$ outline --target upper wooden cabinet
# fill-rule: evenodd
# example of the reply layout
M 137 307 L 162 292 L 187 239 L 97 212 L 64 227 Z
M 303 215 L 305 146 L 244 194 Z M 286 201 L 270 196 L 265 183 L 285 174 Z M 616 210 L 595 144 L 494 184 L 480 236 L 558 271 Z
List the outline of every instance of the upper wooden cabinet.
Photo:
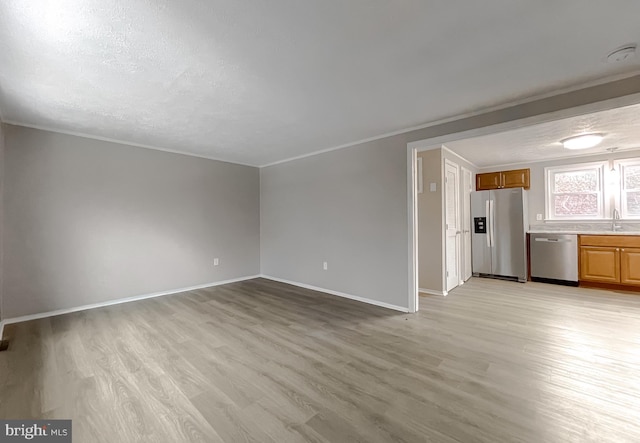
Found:
M 485 190 L 522 187 L 525 189 L 530 189 L 530 169 L 520 169 L 516 170 L 502 171 L 497 172 L 478 174 L 476 176 L 476 191 Z
M 499 189 L 501 185 L 501 172 L 492 173 L 476 174 L 476 190 L 480 190 Z
M 505 171 L 501 172 L 502 180 L 502 188 L 513 188 L 522 187 L 526 189 L 530 189 L 530 169 L 520 169 L 516 170 Z

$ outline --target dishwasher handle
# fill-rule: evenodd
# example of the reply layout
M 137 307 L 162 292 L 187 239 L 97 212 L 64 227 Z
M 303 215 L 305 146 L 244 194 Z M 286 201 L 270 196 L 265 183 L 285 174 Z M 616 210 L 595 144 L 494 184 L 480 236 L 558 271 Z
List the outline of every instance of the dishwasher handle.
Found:
M 567 239 L 547 238 L 535 238 L 534 241 L 539 242 L 551 242 L 558 243 L 565 242 L 569 243 L 573 241 L 571 239 Z

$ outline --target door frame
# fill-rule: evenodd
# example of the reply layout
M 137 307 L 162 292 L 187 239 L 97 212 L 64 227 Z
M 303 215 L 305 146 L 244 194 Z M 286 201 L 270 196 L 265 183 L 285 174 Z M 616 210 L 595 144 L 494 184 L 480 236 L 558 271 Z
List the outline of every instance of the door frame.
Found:
M 417 152 L 440 148 L 446 143 L 464 139 L 508 131 L 534 125 L 621 107 L 640 104 L 640 92 L 593 102 L 549 112 L 544 112 L 532 116 L 474 128 L 455 131 L 456 121 L 460 127 L 469 127 L 470 123 L 466 121 L 472 117 L 490 113 L 502 109 L 508 109 L 509 105 L 434 122 L 419 128 L 423 130 L 450 122 L 452 132 L 420 140 L 412 141 L 407 143 L 407 209 L 408 231 L 407 247 L 408 261 L 408 311 L 412 313 L 419 310 L 418 260 L 417 241 L 418 236 L 417 209 L 417 182 L 416 178 L 417 160 Z M 589 85 L 584 86 L 572 90 L 576 92 L 589 87 Z M 560 95 L 564 92 L 571 93 L 571 91 L 556 91 L 555 96 Z M 511 107 L 527 102 L 511 103 Z M 504 115 L 503 119 L 508 119 L 510 115 Z

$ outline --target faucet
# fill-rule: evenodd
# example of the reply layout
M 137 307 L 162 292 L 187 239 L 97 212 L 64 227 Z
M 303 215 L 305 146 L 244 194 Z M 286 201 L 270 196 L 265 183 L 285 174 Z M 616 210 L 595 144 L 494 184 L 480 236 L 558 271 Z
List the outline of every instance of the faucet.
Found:
M 621 229 L 623 227 L 622 226 L 615 223 L 620 220 L 620 214 L 619 212 L 615 207 L 612 212 L 612 231 L 616 233 L 617 229 Z

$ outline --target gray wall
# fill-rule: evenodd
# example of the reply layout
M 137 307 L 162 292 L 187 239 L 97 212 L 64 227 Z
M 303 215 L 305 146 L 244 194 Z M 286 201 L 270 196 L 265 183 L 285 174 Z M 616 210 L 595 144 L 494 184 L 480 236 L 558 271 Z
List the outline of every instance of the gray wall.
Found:
M 443 196 L 442 181 L 443 149 L 435 149 L 416 153 L 418 157 L 422 159 L 423 193 L 417 194 L 418 214 L 418 260 L 419 288 L 439 292 L 443 292 L 443 272 L 444 268 L 443 255 L 444 248 L 443 239 Z M 430 192 L 430 183 L 436 183 L 436 192 Z
M 402 135 L 391 138 L 268 167 L 261 168 L 261 261 L 263 274 L 345 293 L 403 307 L 407 307 L 407 224 L 406 141 Z M 323 261 L 328 261 L 328 271 L 322 269 Z
M 329 289 L 408 308 L 408 237 L 406 143 L 526 118 L 640 92 L 640 75 L 607 84 L 591 87 L 402 134 L 261 169 L 261 248 L 262 272 L 271 276 Z M 322 271 L 323 260 L 329 261 L 329 271 Z
M 640 150 L 630 150 L 608 154 L 610 153 L 580 157 L 525 164 L 520 164 L 511 166 L 503 166 L 491 168 L 483 168 L 480 172 L 491 172 L 519 168 L 530 168 L 531 172 L 531 186 L 529 192 L 529 213 L 530 225 L 542 224 L 544 222 L 536 220 L 536 214 L 541 214 L 545 217 L 545 185 L 544 168 L 547 167 L 573 164 L 615 159 L 634 158 L 640 157 Z
M 7 125 L 5 129 L 6 143 L 5 161 L 4 266 L 4 317 L 9 318 L 254 275 L 259 274 L 259 170 L 255 168 L 20 127 Z M 213 267 L 213 257 L 220 257 L 220 266 Z

